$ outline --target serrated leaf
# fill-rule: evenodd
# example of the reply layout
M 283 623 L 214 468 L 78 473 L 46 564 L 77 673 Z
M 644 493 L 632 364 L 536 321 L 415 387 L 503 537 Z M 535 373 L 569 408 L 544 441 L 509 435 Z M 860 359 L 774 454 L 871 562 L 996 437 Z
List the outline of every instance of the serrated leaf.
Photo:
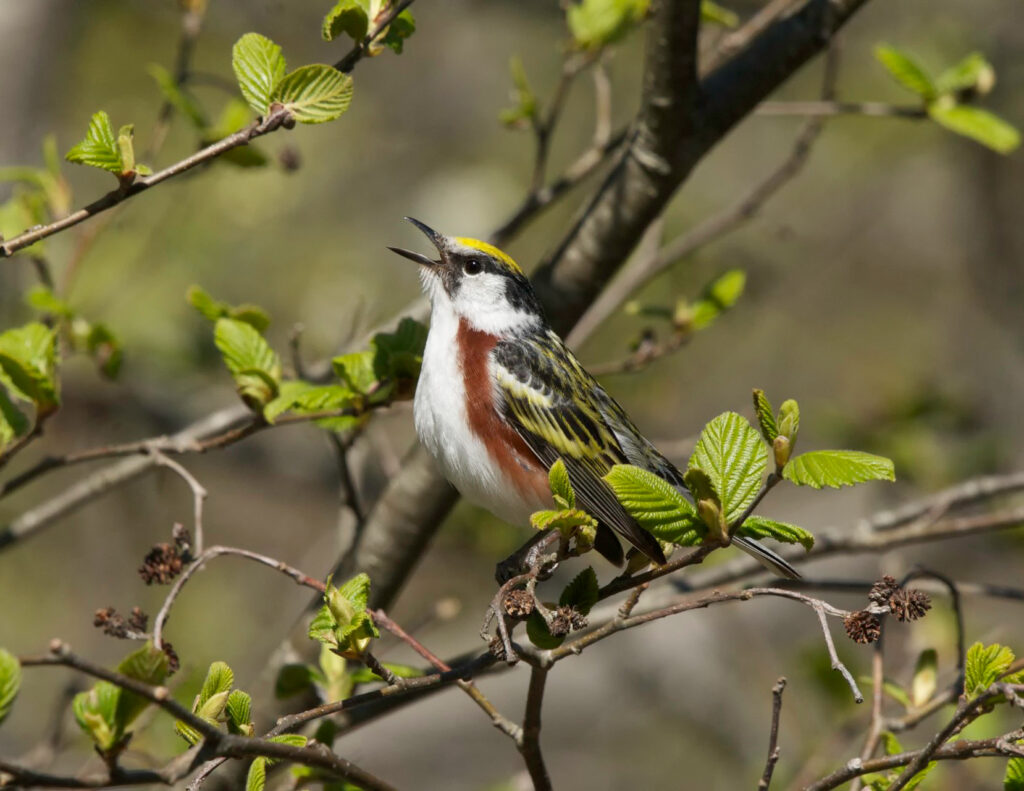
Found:
M 290 381 L 281 383 L 278 396 L 264 407 L 264 416 L 267 421 L 272 423 L 282 414 L 286 412 L 302 415 L 359 407 L 362 398 L 343 385 L 314 385 L 301 381 Z M 339 431 L 349 430 L 365 421 L 366 417 L 360 413 L 349 416 L 322 418 L 315 421 L 317 425 L 330 430 Z
M 767 398 L 763 390 L 757 389 L 753 389 L 753 401 L 755 413 L 759 426 L 762 435 L 770 445 L 778 434 L 778 428 L 775 420 L 773 408 L 770 402 Z
M 933 649 L 927 649 L 921 652 L 917 660 L 911 686 L 911 695 L 910 700 L 915 707 L 921 707 L 930 700 L 937 687 L 937 652 Z
M 254 759 L 249 768 L 247 775 L 245 787 L 246 791 L 264 791 L 266 782 L 266 774 L 267 758 L 259 757 Z
M 930 102 L 936 97 L 937 91 L 933 82 L 924 69 L 910 56 L 904 52 L 888 45 L 883 44 L 876 47 L 875 56 L 897 82 L 903 87 L 921 98 L 926 102 Z
M 360 573 L 353 577 L 347 581 L 337 589 L 337 593 L 353 606 L 357 612 L 364 612 L 368 604 L 370 588 L 370 577 L 365 573 Z
M 1004 791 L 1024 791 L 1024 758 L 1014 757 L 1008 761 L 1004 776 L 1003 785 Z
M 759 434 L 744 417 L 734 412 L 726 412 L 716 417 L 706 425 L 690 458 L 689 466 L 699 468 L 709 475 L 721 500 L 723 512 L 728 523 L 736 519 L 753 500 L 760 488 L 767 464 L 767 450 Z
M 120 175 L 124 170 L 120 150 L 107 112 L 99 111 L 93 115 L 85 138 L 66 153 L 65 159 L 70 162 L 98 168 Z
M 893 463 L 890 459 L 859 451 L 823 450 L 807 452 L 790 459 L 783 471 L 783 477 L 798 485 L 807 485 L 819 489 L 825 486 L 836 488 L 874 480 L 891 481 L 895 480 Z
M 975 90 L 983 94 L 989 92 L 995 83 L 995 72 L 993 67 L 981 53 L 976 52 L 969 55 L 953 66 L 942 72 L 935 80 L 936 90 L 941 94 L 954 94 L 962 91 Z
M 286 70 L 286 62 L 281 52 L 281 48 L 269 39 L 257 33 L 246 33 L 235 43 L 232 53 L 232 66 L 242 93 L 249 105 L 261 115 L 266 115 L 276 89 L 285 76 Z
M 754 515 L 751 515 L 746 519 L 738 530 L 739 534 L 755 538 L 770 538 L 783 543 L 800 543 L 808 552 L 814 545 L 814 536 L 804 529 L 791 524 Z
M 1006 672 L 1015 660 L 1015 654 L 1010 648 L 997 643 L 986 646 L 978 641 L 968 649 L 966 656 L 964 690 L 967 697 L 974 697 L 983 692 Z
M 205 130 L 209 125 L 205 114 L 195 97 L 177 82 L 169 70 L 157 63 L 151 63 L 146 69 L 157 85 L 166 102 L 187 119 L 198 129 Z
M 331 66 L 320 64 L 313 64 L 296 69 L 281 80 L 271 97 L 285 106 L 296 121 L 307 124 L 323 123 L 340 117 L 348 108 L 351 101 L 353 88 L 352 78 Z
M 559 606 L 571 606 L 586 616 L 599 598 L 599 586 L 596 574 L 593 568 L 589 566 L 582 571 L 563 589 L 559 601 Z
M 269 741 L 299 747 L 304 747 L 307 743 L 307 737 L 300 734 L 289 733 L 275 736 L 269 738 Z M 269 760 L 273 763 L 273 758 Z
M 582 49 L 598 49 L 621 38 L 645 18 L 649 5 L 649 0 L 582 0 L 581 2 L 569 4 L 566 10 L 566 19 L 575 44 Z
M 1015 127 L 996 115 L 983 109 L 964 105 L 952 104 L 940 100 L 928 108 L 930 118 L 934 121 L 950 131 L 973 140 L 1001 154 L 1007 154 L 1019 147 L 1021 138 L 1020 133 Z
M 101 750 L 108 750 L 120 741 L 123 734 L 122 726 L 118 722 L 117 713 L 121 696 L 120 688 L 106 681 L 99 681 L 91 689 L 76 695 L 72 702 L 72 710 L 77 723 Z
M 701 7 L 701 17 L 702 21 L 720 25 L 727 28 L 734 28 L 738 26 L 739 22 L 739 16 L 734 12 L 710 0 L 702 0 Z
M 225 708 L 225 713 L 227 718 L 228 732 L 248 736 L 253 736 L 253 730 L 251 708 L 251 696 L 240 690 L 233 690 L 228 697 Z
M 538 648 L 545 650 L 550 650 L 558 647 L 564 642 L 565 636 L 556 637 L 551 634 L 547 624 L 540 612 L 535 609 L 527 619 L 526 624 L 526 630 L 529 640 Z
M 549 487 L 557 503 L 568 509 L 575 508 L 575 494 L 564 462 L 559 457 L 548 471 Z
M 562 509 L 560 510 L 544 510 L 532 513 L 530 517 L 531 526 L 537 530 L 557 529 L 563 531 L 567 531 L 577 527 L 597 527 L 596 519 L 585 511 L 578 509 Z
M 215 343 L 235 381 L 238 393 L 251 408 L 260 409 L 277 395 L 281 376 L 281 364 L 278 356 L 262 336 L 252 325 L 235 319 L 221 318 L 216 321 L 214 332 Z
M 124 675 L 152 686 L 160 685 L 169 675 L 168 659 L 164 651 L 157 649 L 150 641 L 124 658 L 116 669 Z M 149 700 L 123 689 L 117 708 L 117 725 L 121 732 L 149 705 Z
M 59 404 L 58 384 L 56 378 L 57 359 L 56 354 L 56 331 L 38 322 L 31 322 L 23 326 L 8 330 L 0 335 L 0 381 L 12 390 L 13 394 L 33 403 L 39 416 L 45 416 L 53 412 Z
M 334 629 L 336 624 L 336 620 L 332 614 L 330 608 L 324 603 L 311 621 L 307 631 L 308 637 L 325 645 L 332 646 L 337 646 L 337 641 L 334 636 Z
M 234 682 L 234 674 L 230 667 L 223 661 L 215 661 L 210 665 L 199 693 L 199 701 L 201 705 L 210 700 L 213 696 L 224 693 L 226 702 L 226 693 L 229 693 Z
M 694 508 L 686 498 L 660 477 L 640 468 L 630 465 L 616 465 L 605 477 L 621 504 L 642 527 L 659 539 L 682 545 L 697 544 L 705 531 Z
M 21 667 L 17 658 L 4 649 L 0 649 L 0 723 L 2 723 L 9 714 L 20 688 L 21 678 Z

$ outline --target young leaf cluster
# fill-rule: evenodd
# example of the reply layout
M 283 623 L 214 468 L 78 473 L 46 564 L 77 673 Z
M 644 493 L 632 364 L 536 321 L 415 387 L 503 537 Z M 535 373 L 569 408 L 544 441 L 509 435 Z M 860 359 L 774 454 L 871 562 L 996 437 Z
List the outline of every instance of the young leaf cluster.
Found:
M 123 186 L 128 186 L 139 176 L 151 175 L 152 170 L 147 166 L 136 162 L 134 148 L 134 125 L 122 125 L 115 136 L 109 116 L 103 111 L 98 111 L 93 115 L 85 138 L 67 152 L 65 156 L 67 161 L 96 168 L 110 172 L 117 176 Z
M 1020 145 L 1020 133 L 1013 125 L 987 110 L 974 106 L 976 100 L 990 92 L 995 85 L 995 69 L 979 52 L 971 54 L 933 78 L 920 63 L 905 51 L 884 44 L 876 47 L 875 56 L 898 84 L 918 97 L 932 120 L 950 131 L 974 140 L 1002 154 L 1008 154 Z
M 324 18 L 322 24 L 322 35 L 325 40 L 331 41 L 341 35 L 347 35 L 358 45 L 363 44 L 368 35 L 391 10 L 398 0 L 338 0 Z M 415 32 L 415 21 L 410 11 L 406 8 L 394 18 L 366 47 L 366 53 L 370 56 L 375 56 L 388 47 L 397 54 L 402 54 L 405 40 Z
M 382 679 L 366 667 L 349 668 L 347 660 L 333 651 L 328 644 L 323 643 L 317 666 L 305 663 L 292 663 L 281 666 L 275 682 L 275 697 L 283 699 L 311 692 L 323 703 L 336 702 L 349 696 L 356 684 L 381 681 Z M 398 678 L 411 678 L 423 675 L 419 669 L 395 663 L 381 663 Z
M 1014 651 L 1009 647 L 996 643 L 986 646 L 977 641 L 967 650 L 965 664 L 964 693 L 968 698 L 976 697 L 998 680 L 1010 684 L 1024 684 L 1024 671 L 1006 674 L 1016 659 Z
M 220 660 L 210 665 L 200 691 L 193 700 L 192 713 L 214 726 L 225 724 L 229 733 L 250 736 L 254 734 L 251 709 L 252 705 L 251 696 L 240 690 L 232 689 L 234 682 L 234 673 L 228 665 Z M 201 734 L 185 722 L 179 721 L 175 723 L 175 731 L 190 744 L 195 744 L 202 738 Z
M 360 573 L 336 589 L 328 582 L 323 604 L 310 624 L 307 635 L 346 659 L 359 659 L 364 655 L 372 639 L 380 635 L 367 608 L 371 579 L 364 573 Z
M 98 681 L 92 688 L 75 696 L 72 703 L 72 708 L 77 724 L 91 739 L 101 752 L 119 751 L 126 743 L 127 729 L 149 704 L 148 700 L 106 681 Z M 166 654 L 148 642 L 144 646 L 127 656 L 117 667 L 117 671 L 123 675 L 150 685 L 160 685 L 170 673 Z
M 307 124 L 318 124 L 336 119 L 348 109 L 352 95 L 352 78 L 331 66 L 323 64 L 314 64 L 300 67 L 289 73 L 280 47 L 269 39 L 256 33 L 247 33 L 236 42 L 233 49 L 232 64 L 242 95 L 253 110 L 263 116 L 268 115 L 272 106 L 280 105 L 287 110 L 292 120 Z
M 549 470 L 549 484 L 557 509 L 536 511 L 530 516 L 531 524 L 536 530 L 558 529 L 566 539 L 575 537 L 577 551 L 581 553 L 592 548 L 597 528 L 597 521 L 590 514 L 576 507 L 576 498 L 567 470 L 562 460 L 558 459 Z

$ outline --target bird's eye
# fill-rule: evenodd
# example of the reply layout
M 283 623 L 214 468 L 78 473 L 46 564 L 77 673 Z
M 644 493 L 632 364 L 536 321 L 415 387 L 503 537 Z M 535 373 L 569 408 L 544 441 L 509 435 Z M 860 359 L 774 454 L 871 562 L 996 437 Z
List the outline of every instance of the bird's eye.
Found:
M 479 274 L 482 270 L 482 264 L 476 259 L 469 259 L 464 264 L 464 272 L 468 275 L 474 275 Z

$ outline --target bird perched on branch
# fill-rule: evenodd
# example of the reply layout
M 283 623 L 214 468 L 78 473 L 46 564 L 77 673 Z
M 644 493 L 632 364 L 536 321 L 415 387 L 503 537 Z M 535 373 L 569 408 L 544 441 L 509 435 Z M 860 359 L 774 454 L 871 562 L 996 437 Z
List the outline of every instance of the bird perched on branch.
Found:
M 605 392 L 548 324 L 530 282 L 512 258 L 490 244 L 474 239 L 444 236 L 416 219 L 406 218 L 428 237 L 438 252 L 437 258 L 395 247 L 389 249 L 421 265 L 421 282 L 432 304 L 431 322 L 414 403 L 415 426 L 421 442 L 439 464 L 443 473 L 463 496 L 512 524 L 527 524 L 532 512 L 553 507 L 547 471 L 559 458 L 565 463 L 578 505 L 599 520 L 595 549 L 612 563 L 622 565 L 623 552 L 614 530 L 654 563 L 666 562 L 661 546 L 622 506 L 603 477 L 615 464 L 633 464 L 657 475 L 682 491 L 683 475 L 639 431 L 619 404 Z M 800 576 L 785 560 L 753 540 L 735 535 L 731 541 L 781 576 Z

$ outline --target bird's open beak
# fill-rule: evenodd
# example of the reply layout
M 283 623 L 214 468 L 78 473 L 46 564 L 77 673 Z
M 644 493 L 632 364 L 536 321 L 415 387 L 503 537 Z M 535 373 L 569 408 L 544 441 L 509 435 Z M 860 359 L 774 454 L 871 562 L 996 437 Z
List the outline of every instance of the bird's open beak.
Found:
M 429 267 L 434 267 L 440 264 L 440 260 L 434 260 L 422 254 L 401 248 L 393 247 L 387 247 L 397 254 L 424 266 Z M 411 217 L 405 217 L 405 219 L 414 225 L 426 235 L 440 252 L 443 250 L 445 240 L 443 236 L 425 224 Z

